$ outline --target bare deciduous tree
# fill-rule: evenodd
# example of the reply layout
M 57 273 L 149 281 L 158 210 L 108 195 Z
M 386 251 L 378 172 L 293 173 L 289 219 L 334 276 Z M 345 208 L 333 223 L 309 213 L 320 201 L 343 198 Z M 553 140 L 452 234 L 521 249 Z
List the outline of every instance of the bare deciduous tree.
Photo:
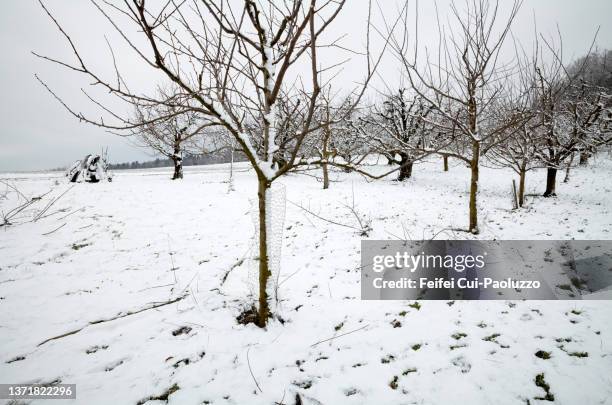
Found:
M 439 149 L 442 155 L 459 159 L 469 166 L 471 173 L 469 200 L 469 233 L 479 233 L 477 200 L 479 185 L 480 158 L 500 141 L 509 128 L 515 127 L 522 118 L 512 110 L 501 114 L 497 110 L 503 105 L 511 105 L 512 94 L 507 87 L 516 68 L 508 63 L 504 64 L 500 61 L 500 52 L 509 34 L 511 25 L 521 7 L 521 0 L 514 1 L 506 18 L 502 20 L 499 11 L 499 2 L 491 2 L 484 0 L 466 0 L 464 12 L 459 11 L 453 2 L 451 9 L 457 29 L 451 29 L 448 37 L 443 28 L 439 29 L 439 51 L 437 60 L 418 60 L 418 40 L 411 51 L 408 29 L 404 30 L 402 35 L 393 37 L 392 46 L 414 91 L 438 114 L 444 118 L 432 122 L 442 133 L 450 134 L 450 149 Z M 403 16 L 404 26 L 410 26 L 408 19 L 408 10 L 404 7 Z
M 345 6 L 346 0 L 333 1 L 301 0 L 285 2 L 245 0 L 241 2 L 202 0 L 168 1 L 163 4 L 152 4 L 146 0 L 129 0 L 117 5 L 104 1 L 91 0 L 92 4 L 107 19 L 138 57 L 141 63 L 158 71 L 177 88 L 176 93 L 166 97 L 131 92 L 118 68 L 115 80 L 105 80 L 87 64 L 72 39 L 41 1 L 42 6 L 66 40 L 76 59 L 72 64 L 45 56 L 40 56 L 92 79 L 94 86 L 100 87 L 125 102 L 146 107 L 165 106 L 177 108 L 181 114 L 191 112 L 228 132 L 234 139 L 252 166 L 258 180 L 259 238 L 259 298 L 255 323 L 264 328 L 270 315 L 268 299 L 270 277 L 268 247 L 270 186 L 273 182 L 294 168 L 307 164 L 301 155 L 302 145 L 321 126 L 313 118 L 321 93 L 321 78 L 326 69 L 318 58 L 322 36 Z M 279 149 L 277 117 L 281 99 L 289 104 L 296 99 L 307 100 L 300 110 L 299 127 L 284 143 L 284 165 L 274 158 Z M 143 126 L 144 122 L 124 118 L 94 100 L 117 123 L 89 118 L 71 109 L 60 97 L 52 93 L 77 118 L 102 127 L 129 131 Z M 358 101 L 380 58 L 374 60 L 370 57 L 368 44 L 367 71 L 354 99 Z M 151 123 L 165 120 L 168 116 L 149 119 Z M 295 75 L 301 75 L 301 81 L 294 81 Z M 334 40 L 325 43 L 337 46 Z
M 132 133 L 140 142 L 163 156 L 172 160 L 174 167 L 172 180 L 183 179 L 183 157 L 184 153 L 200 154 L 204 153 L 206 148 L 205 130 L 215 125 L 211 122 L 201 119 L 201 115 L 191 110 L 181 112 L 177 106 L 161 104 L 153 106 L 143 106 L 136 104 L 136 115 L 135 122 L 141 122 L 140 126 L 134 129 Z M 217 139 L 212 138 L 210 142 L 222 140 L 218 135 Z
M 428 155 L 427 151 L 432 145 L 428 138 L 433 131 L 427 120 L 433 109 L 430 104 L 424 101 L 421 97 L 413 95 L 412 97 L 407 89 L 400 88 L 395 94 L 386 95 L 382 104 L 382 108 L 378 108 L 370 117 L 366 117 L 372 127 L 376 129 L 375 134 L 365 138 L 373 149 L 387 158 L 388 162 L 399 166 L 398 182 L 411 178 L 414 163 Z

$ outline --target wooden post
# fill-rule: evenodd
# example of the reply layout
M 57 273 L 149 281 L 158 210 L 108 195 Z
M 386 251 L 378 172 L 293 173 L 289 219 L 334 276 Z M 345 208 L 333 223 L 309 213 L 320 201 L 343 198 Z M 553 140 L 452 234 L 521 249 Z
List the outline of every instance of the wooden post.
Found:
M 513 205 L 513 209 L 518 209 L 519 206 L 518 201 L 517 193 L 516 182 L 514 178 L 512 181 Z

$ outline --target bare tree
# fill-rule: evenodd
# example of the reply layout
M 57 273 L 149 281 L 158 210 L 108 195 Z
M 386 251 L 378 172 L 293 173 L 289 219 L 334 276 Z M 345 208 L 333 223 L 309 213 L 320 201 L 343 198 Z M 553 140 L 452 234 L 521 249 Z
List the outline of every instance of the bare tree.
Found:
M 77 62 L 71 64 L 45 56 L 40 56 L 92 79 L 94 86 L 100 87 L 125 102 L 148 106 L 164 105 L 177 108 L 179 113 L 193 112 L 230 133 L 248 159 L 258 180 L 259 240 L 259 292 L 257 313 L 254 322 L 261 327 L 266 326 L 270 313 L 268 300 L 270 278 L 268 245 L 270 188 L 273 182 L 294 168 L 307 164 L 301 156 L 302 144 L 321 126 L 312 119 L 321 93 L 321 76 L 330 66 L 322 66 L 317 54 L 322 46 L 337 46 L 335 41 L 321 43 L 320 39 L 345 6 L 346 0 L 331 1 L 301 0 L 285 2 L 245 0 L 241 3 L 222 0 L 186 0 L 179 3 L 170 0 L 162 4 L 151 4 L 146 0 L 127 0 L 121 5 L 95 0 L 90 1 L 110 23 L 136 54 L 142 64 L 161 72 L 178 90 L 168 98 L 131 92 L 118 70 L 115 80 L 105 80 L 87 64 L 71 38 L 40 0 L 43 8 L 56 25 L 73 52 Z M 295 100 L 299 98 L 308 100 L 299 119 L 299 129 L 285 143 L 285 163 L 280 166 L 274 157 L 279 148 L 277 118 L 280 100 Z M 143 127 L 143 122 L 126 119 L 94 100 L 116 123 L 88 118 L 72 109 L 53 93 L 71 113 L 81 120 L 107 128 L 130 130 Z M 380 59 L 372 60 L 367 45 L 367 72 L 355 98 L 358 101 Z M 301 75 L 301 80 L 292 82 L 292 76 Z M 155 117 L 150 122 L 163 121 L 164 117 Z
M 459 159 L 469 166 L 471 173 L 469 200 L 469 233 L 479 233 L 477 200 L 479 185 L 479 170 L 481 157 L 502 140 L 509 128 L 516 127 L 522 118 L 512 110 L 500 115 L 497 110 L 503 105 L 498 101 L 505 98 L 504 105 L 514 104 L 509 100 L 513 95 L 508 86 L 516 68 L 499 60 L 500 52 L 509 34 L 511 25 L 521 7 L 521 0 L 514 1 L 507 16 L 502 21 L 499 10 L 499 2 L 491 2 L 484 0 L 466 0 L 464 12 L 460 12 L 454 3 L 450 7 L 458 28 L 447 35 L 443 27 L 439 29 L 438 61 L 431 60 L 428 53 L 424 63 L 418 59 L 418 40 L 413 51 L 409 48 L 409 33 L 407 28 L 400 37 L 394 36 L 392 46 L 414 91 L 438 114 L 445 118 L 432 122 L 441 133 L 450 134 L 448 150 L 440 149 L 442 155 Z M 404 26 L 409 26 L 408 10 L 404 7 L 403 16 Z
M 426 148 L 433 146 L 428 140 L 428 135 L 432 132 L 427 120 L 433 109 L 431 105 L 418 96 L 411 96 L 407 89 L 400 88 L 395 94 L 386 95 L 382 104 L 382 108 L 377 108 L 373 114 L 365 118 L 377 130 L 375 134 L 371 134 L 364 138 L 374 150 L 385 156 L 390 164 L 399 165 L 398 182 L 411 178 L 414 163 L 428 155 Z
M 181 113 L 177 106 L 161 104 L 152 106 L 143 106 L 135 104 L 136 116 L 135 121 L 142 124 L 131 132 L 140 142 L 163 156 L 172 160 L 174 167 L 172 180 L 183 179 L 183 157 L 184 153 L 200 154 L 205 151 L 207 141 L 204 136 L 204 130 L 215 125 L 208 120 L 202 120 L 200 113 L 190 110 Z M 212 136 L 210 142 L 218 141 L 223 139 L 214 139 Z
M 329 176 L 330 166 L 334 166 L 341 152 L 345 152 L 344 158 L 346 164 L 352 160 L 351 154 L 355 157 L 359 156 L 355 149 L 356 145 L 351 142 L 351 138 L 354 134 L 354 129 L 352 125 L 352 120 L 355 116 L 357 111 L 356 105 L 354 101 L 351 97 L 340 97 L 337 93 L 333 93 L 331 86 L 323 92 L 320 103 L 315 114 L 317 119 L 321 124 L 321 128 L 318 132 L 318 136 L 312 140 L 315 140 L 312 146 L 312 155 L 317 157 L 321 167 L 322 175 L 323 189 L 328 189 L 330 185 L 330 180 Z
M 512 130 L 512 135 L 506 138 L 503 142 L 496 145 L 491 151 L 489 155 L 489 161 L 493 166 L 510 168 L 519 176 L 518 203 L 518 207 L 523 207 L 525 202 L 526 174 L 530 171 L 544 166 L 539 158 L 541 151 L 541 145 L 543 140 L 539 131 L 538 132 L 539 125 L 534 119 L 523 124 L 521 130 Z
M 541 37 L 544 44 L 541 49 L 549 54 L 547 59 L 542 55 L 534 62 L 536 79 L 535 84 L 535 108 L 544 139 L 539 157 L 544 162 L 547 169 L 546 187 L 543 196 L 547 197 L 556 196 L 556 180 L 558 170 L 565 168 L 569 170 L 573 162 L 576 153 L 584 154 L 583 160 L 590 148 L 594 147 L 594 136 L 598 131 L 600 118 L 605 109 L 602 102 L 603 93 L 589 91 L 589 87 L 579 79 L 584 66 L 574 66 L 573 72 L 569 72 L 563 61 L 562 41 L 559 33 L 558 45 Z M 590 59 L 583 57 L 583 64 Z M 590 54 L 593 44 L 587 53 Z M 570 177 L 568 172 L 565 177 Z

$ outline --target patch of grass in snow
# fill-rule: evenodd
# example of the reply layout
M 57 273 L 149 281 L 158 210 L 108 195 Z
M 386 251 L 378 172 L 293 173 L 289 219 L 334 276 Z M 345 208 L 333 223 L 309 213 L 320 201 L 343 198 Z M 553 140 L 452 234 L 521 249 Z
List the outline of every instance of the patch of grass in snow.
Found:
M 569 356 L 581 358 L 585 358 L 589 356 L 588 353 L 589 352 L 572 352 L 568 353 Z
M 358 393 L 358 390 L 355 388 L 350 388 L 346 390 L 345 389 L 344 393 L 346 396 L 350 396 L 354 395 Z
M 550 388 L 549 384 L 545 381 L 543 373 L 539 373 L 541 374 L 536 375 L 534 382 L 535 382 L 535 385 L 541 388 L 545 391 L 545 396 L 543 397 L 536 397 L 535 399 L 539 400 L 554 401 L 555 399 L 554 395 L 550 392 Z
M 399 378 L 396 374 L 396 376 L 393 376 L 393 378 L 389 384 L 389 387 L 394 390 L 396 390 L 398 388 L 398 384 Z
M 108 349 L 109 346 L 107 345 L 102 345 L 100 346 L 96 345 L 87 349 L 86 352 L 88 354 L 92 354 L 100 350 L 104 350 Z
M 73 250 L 77 251 L 83 248 L 91 245 L 91 243 L 84 243 L 76 244 L 78 243 L 73 243 L 72 248 L 71 246 L 72 250 Z
M 159 395 L 150 396 L 137 402 L 137 405 L 143 405 L 148 402 L 151 401 L 168 401 L 170 395 L 172 395 L 172 394 L 180 389 L 180 387 L 175 383 L 161 394 Z
M 395 356 L 394 356 L 390 354 L 381 359 L 381 363 L 386 364 L 390 363 L 390 362 L 395 360 Z
M 551 358 L 551 352 L 544 351 L 542 350 L 538 350 L 535 354 L 535 356 L 542 359 L 547 360 Z
M 408 374 L 417 372 L 417 368 L 416 368 L 412 367 L 414 368 L 409 368 L 405 370 L 402 374 L 404 376 L 408 375 Z
M 420 310 L 421 306 L 419 302 L 415 301 L 415 302 L 408 305 L 408 306 L 417 310 Z
M 236 317 L 236 321 L 240 324 L 245 325 L 252 323 L 256 324 L 257 320 L 257 309 L 253 306 L 251 307 L 246 309 L 242 312 Z
M 411 346 L 411 349 L 414 351 L 418 351 L 422 346 L 422 344 L 418 343 L 420 344 L 415 344 Z
M 494 342 L 497 343 L 496 338 L 500 336 L 502 336 L 498 333 L 494 333 L 494 334 L 484 337 L 482 340 L 490 342 Z
M 192 328 L 188 326 L 183 326 L 173 331 L 172 334 L 174 336 L 178 336 L 184 334 L 189 334 L 187 333 L 191 332 Z
M 304 389 L 308 389 L 312 387 L 312 380 L 305 380 L 301 381 L 293 381 L 292 384 L 300 388 Z
M 461 338 L 467 337 L 467 334 L 462 332 L 460 332 L 452 335 L 451 336 L 453 339 L 458 340 L 463 339 Z
M 124 363 L 125 361 L 126 360 L 123 359 L 119 360 L 106 366 L 105 369 L 106 372 L 109 372 L 113 370 Z

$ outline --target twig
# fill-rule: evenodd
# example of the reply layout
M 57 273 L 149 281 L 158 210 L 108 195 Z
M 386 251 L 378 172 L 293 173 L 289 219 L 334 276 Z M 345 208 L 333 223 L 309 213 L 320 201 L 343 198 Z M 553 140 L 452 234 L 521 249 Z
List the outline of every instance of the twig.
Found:
M 251 347 L 249 347 L 246 354 L 248 367 L 251 375 L 257 387 L 262 394 L 263 392 L 256 379 L 254 375 L 250 364 L 249 353 Z
M 85 208 L 83 207 L 80 208 L 75 210 L 62 217 L 58 218 L 60 220 L 64 219 L 69 216 L 75 213 L 83 210 Z
M 4 184 L 9 188 L 16 192 L 18 195 L 19 196 L 25 200 L 29 200 L 28 197 L 27 197 L 14 185 L 2 180 L 0 180 L 0 184 Z
M 227 270 L 227 271 L 222 278 L 221 283 L 222 286 L 226 281 L 231 271 L 240 266 L 244 263 L 244 257 L 243 257 L 231 266 L 229 270 Z
M 311 345 L 310 347 L 314 347 L 321 343 L 322 343 L 333 340 L 337 338 L 351 334 L 361 330 L 364 329 L 370 325 L 368 323 L 360 328 L 329 338 L 324 340 L 322 340 Z
M 64 223 L 64 224 L 60 226 L 49 232 L 41 234 L 44 236 L 50 235 L 51 234 L 64 227 L 67 223 Z
M 37 345 L 37 347 L 41 346 L 48 342 L 72 335 L 78 333 L 89 326 L 112 321 L 143 312 L 149 310 L 172 304 L 180 301 L 187 297 L 187 293 L 185 295 L 172 299 L 168 301 L 157 303 L 148 307 L 137 310 L 131 311 L 121 314 L 114 317 L 92 321 L 88 322 L 85 326 L 65 333 L 60 335 L 49 338 L 43 341 Z
M 289 200 L 287 200 L 289 203 L 303 210 L 313 216 L 324 221 L 335 225 L 344 227 L 358 231 L 362 230 L 358 228 L 353 226 L 341 223 L 325 218 L 309 210 L 304 207 Z
M 43 216 L 49 209 L 67 193 L 75 186 L 71 186 L 61 194 L 57 197 L 53 199 L 36 215 L 32 221 L 33 222 L 35 222 Z

